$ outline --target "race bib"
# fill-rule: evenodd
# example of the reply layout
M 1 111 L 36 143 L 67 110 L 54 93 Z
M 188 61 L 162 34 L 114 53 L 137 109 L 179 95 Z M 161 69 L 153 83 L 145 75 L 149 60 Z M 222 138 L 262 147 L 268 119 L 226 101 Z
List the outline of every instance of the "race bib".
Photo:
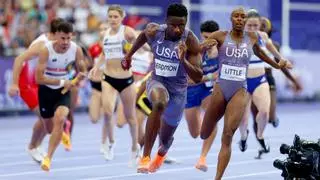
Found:
M 229 80 L 234 81 L 242 81 L 246 80 L 246 68 L 244 67 L 239 67 L 227 65 L 223 64 L 221 69 L 220 76 L 221 79 Z
M 116 44 L 112 44 L 107 47 L 104 48 L 105 57 L 109 59 L 113 59 L 122 58 L 123 54 L 123 51 L 122 44 L 118 44 L 114 43 Z
M 171 77 L 176 76 L 179 68 L 179 63 L 175 63 L 162 61 L 158 59 L 155 59 L 155 71 L 156 75 L 166 77 Z

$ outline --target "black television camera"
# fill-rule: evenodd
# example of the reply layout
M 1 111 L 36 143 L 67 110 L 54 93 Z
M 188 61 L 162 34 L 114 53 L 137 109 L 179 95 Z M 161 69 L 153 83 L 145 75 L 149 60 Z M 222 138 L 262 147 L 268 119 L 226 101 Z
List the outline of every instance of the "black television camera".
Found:
M 273 166 L 283 171 L 281 175 L 286 180 L 300 179 L 303 180 L 320 180 L 320 139 L 316 142 L 301 140 L 299 136 L 296 134 L 293 142 L 293 146 L 291 146 L 284 144 L 281 145 L 280 150 L 281 154 L 286 154 L 289 156 L 284 160 L 275 159 Z

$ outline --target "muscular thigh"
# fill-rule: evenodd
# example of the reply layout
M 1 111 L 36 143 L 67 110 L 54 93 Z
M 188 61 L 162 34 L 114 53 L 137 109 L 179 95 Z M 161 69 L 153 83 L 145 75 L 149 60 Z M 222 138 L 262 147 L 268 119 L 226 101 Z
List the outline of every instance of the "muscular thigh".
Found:
M 264 83 L 257 87 L 252 96 L 253 103 L 255 104 L 258 109 L 258 111 L 260 111 L 262 110 L 266 112 L 269 112 L 270 104 L 271 103 L 270 96 L 269 86 L 268 83 Z
M 249 94 L 248 94 L 246 89 L 242 88 L 236 92 L 229 102 L 226 108 L 225 117 L 225 126 L 224 130 L 230 131 L 230 130 L 234 132 L 238 127 L 241 121 L 247 107 L 248 102 L 249 98 Z
M 117 93 L 117 92 L 110 84 L 106 82 L 102 82 L 102 101 L 104 112 L 109 114 L 111 115 L 113 113 L 115 106 L 116 99 L 118 94 Z
M 225 112 L 226 100 L 225 102 L 224 96 L 222 90 L 218 84 L 216 84 L 213 91 L 212 95 L 207 98 L 209 98 L 208 101 L 209 101 L 207 107 L 205 115 L 206 116 L 212 117 L 212 120 L 218 121 L 223 115 Z
M 133 84 L 130 85 L 130 86 L 125 89 L 120 93 L 120 97 L 123 104 L 123 107 L 124 113 L 127 119 L 129 119 L 135 117 L 136 111 L 136 86 Z

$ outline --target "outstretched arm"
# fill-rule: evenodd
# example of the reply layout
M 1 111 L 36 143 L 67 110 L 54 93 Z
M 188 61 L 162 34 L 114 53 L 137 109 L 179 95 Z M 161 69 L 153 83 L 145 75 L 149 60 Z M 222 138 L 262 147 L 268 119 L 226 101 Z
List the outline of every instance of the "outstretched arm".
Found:
M 13 67 L 13 84 L 18 84 L 19 80 L 19 76 L 21 72 L 23 63 L 39 55 L 39 51 L 44 43 L 42 42 L 37 42 L 37 43 L 33 45 L 29 48 L 23 53 L 17 57 L 15 59 Z
M 266 54 L 261 48 L 259 44 L 258 43 L 258 37 L 256 33 L 254 33 L 250 32 L 249 34 L 251 41 L 253 45 L 253 50 L 254 54 L 260 58 L 262 60 L 269 64 L 273 67 L 277 69 L 279 69 L 286 66 L 287 62 L 286 64 L 287 61 L 281 61 L 278 63 L 277 63 L 274 61 L 268 56 Z
M 287 68 L 281 68 L 281 70 L 286 77 L 294 84 L 295 88 L 296 91 L 300 91 L 302 88 L 301 84 L 298 81 Z M 274 48 L 279 52 L 280 48 L 281 47 L 277 44 L 273 43 L 271 39 L 270 40 Z M 277 62 L 281 61 L 277 58 L 275 58 L 276 62 Z
M 127 26 L 125 30 L 125 35 L 126 39 L 129 43 L 129 47 L 125 47 L 125 51 L 128 52 L 131 48 L 132 44 L 136 41 L 138 36 L 137 37 L 137 32 L 132 28 Z M 143 43 L 145 44 L 141 47 L 146 51 L 150 51 L 150 46 L 149 48 L 148 44 Z
M 124 61 L 122 61 L 122 65 L 123 69 L 128 70 L 131 66 L 131 58 L 135 52 L 145 44 L 148 40 L 148 38 L 153 38 L 159 26 L 160 25 L 153 23 L 151 23 L 147 25 L 146 29 L 142 32 L 140 34 L 137 38 L 136 40 L 129 51 L 126 55 L 124 59 Z

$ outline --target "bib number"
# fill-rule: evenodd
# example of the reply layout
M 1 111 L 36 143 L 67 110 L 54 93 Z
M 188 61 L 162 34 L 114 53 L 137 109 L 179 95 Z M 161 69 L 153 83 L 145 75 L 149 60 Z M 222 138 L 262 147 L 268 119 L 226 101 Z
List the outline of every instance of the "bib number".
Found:
M 105 56 L 106 58 L 111 59 L 121 58 L 123 53 L 122 51 L 123 51 L 122 45 L 120 44 L 116 45 L 109 45 L 109 47 L 105 47 L 104 50 Z
M 246 80 L 246 68 L 244 67 L 239 67 L 227 65 L 223 64 L 221 69 L 220 76 L 221 79 L 229 80 L 234 81 L 242 81 Z
M 162 61 L 158 59 L 155 59 L 155 71 L 156 75 L 166 77 L 172 77 L 176 76 L 179 68 L 179 63 L 174 63 Z

